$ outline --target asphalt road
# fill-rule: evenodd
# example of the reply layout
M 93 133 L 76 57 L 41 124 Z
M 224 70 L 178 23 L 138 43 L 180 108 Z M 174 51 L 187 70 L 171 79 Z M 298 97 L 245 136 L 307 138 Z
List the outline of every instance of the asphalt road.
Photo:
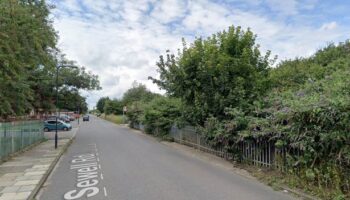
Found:
M 37 199 L 44 200 L 81 199 L 136 200 L 242 200 L 274 200 L 294 199 L 285 193 L 275 191 L 261 183 L 239 175 L 231 171 L 215 165 L 204 160 L 191 156 L 174 148 L 158 142 L 150 137 L 139 134 L 125 127 L 120 127 L 92 116 L 90 122 L 82 122 L 74 142 L 62 158 L 38 195 Z

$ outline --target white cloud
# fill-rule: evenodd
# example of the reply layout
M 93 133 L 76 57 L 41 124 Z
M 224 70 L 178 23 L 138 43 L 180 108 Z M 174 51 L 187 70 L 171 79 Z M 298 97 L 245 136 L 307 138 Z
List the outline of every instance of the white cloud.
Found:
M 151 15 L 153 17 L 158 21 L 162 23 L 167 23 L 178 20 L 184 16 L 187 10 L 187 2 L 184 0 L 175 0 L 177 1 L 171 0 L 164 0 L 154 5 L 154 8 Z
M 314 9 L 319 2 L 318 1 L 320 0 L 304 0 L 300 5 L 301 8 L 306 10 L 310 10 Z
M 260 43 L 263 51 L 270 50 L 281 59 L 311 55 L 316 49 L 321 47 L 330 41 L 341 41 L 348 34 L 350 29 L 345 27 L 340 27 L 336 21 L 326 22 L 319 26 L 315 26 L 305 23 L 292 23 L 279 19 L 274 19 L 267 13 L 256 10 L 241 9 L 235 6 L 236 2 L 243 2 L 239 0 L 231 0 L 232 6 L 207 0 L 190 1 L 146 0 L 122 1 L 92 0 L 79 1 L 75 0 L 65 0 L 56 3 L 57 7 L 55 14 L 56 18 L 54 25 L 59 32 L 60 38 L 60 46 L 69 57 L 99 76 L 103 87 L 103 91 L 83 92 L 87 96 L 90 107 L 94 106 L 99 97 L 106 96 L 113 98 L 120 98 L 125 91 L 129 88 L 135 80 L 145 84 L 153 91 L 160 92 L 159 88 L 146 78 L 150 76 L 157 76 L 157 69 L 155 64 L 160 54 L 169 49 L 174 52 L 181 47 L 181 38 L 186 37 L 188 44 L 197 36 L 207 36 L 225 29 L 230 25 L 241 26 L 245 29 L 249 27 L 258 35 L 257 42 Z M 270 8 L 281 15 L 290 16 L 299 13 L 301 9 L 313 9 L 317 0 L 308 0 L 308 5 L 302 7 L 294 0 L 279 1 L 273 0 L 249 0 L 248 5 L 259 6 L 267 2 Z
M 325 31 L 329 30 L 332 30 L 337 28 L 337 23 L 334 21 L 329 23 L 325 23 L 321 26 L 321 30 L 327 30 Z
M 272 11 L 276 11 L 284 15 L 294 15 L 298 13 L 298 7 L 297 9 L 298 3 L 296 0 L 266 0 L 267 4 L 268 4 Z
M 66 9 L 70 12 L 76 12 L 81 10 L 79 9 L 81 9 L 79 4 L 77 0 L 64 0 L 62 3 L 62 4 L 64 7 L 64 9 Z
M 217 4 L 206 1 L 200 1 L 200 3 L 195 2 L 191 1 L 189 4 L 189 14 L 183 19 L 183 24 L 187 30 L 192 32 L 197 35 L 205 33 L 214 33 L 232 24 L 232 22 L 228 16 L 230 13 L 228 9 L 224 7 Z

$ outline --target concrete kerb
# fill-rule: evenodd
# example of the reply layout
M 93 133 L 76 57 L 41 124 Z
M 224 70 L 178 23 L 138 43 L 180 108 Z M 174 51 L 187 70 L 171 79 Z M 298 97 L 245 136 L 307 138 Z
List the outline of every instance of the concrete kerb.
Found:
M 68 148 L 74 140 L 76 136 L 77 131 L 79 130 L 79 126 L 78 126 L 72 138 L 71 137 L 67 143 L 66 143 L 62 149 L 59 154 L 51 164 L 48 169 L 34 189 L 28 198 L 28 200 L 35 200 L 36 195 L 37 195 L 41 188 L 44 184 L 51 173 L 60 159 L 63 154 Z

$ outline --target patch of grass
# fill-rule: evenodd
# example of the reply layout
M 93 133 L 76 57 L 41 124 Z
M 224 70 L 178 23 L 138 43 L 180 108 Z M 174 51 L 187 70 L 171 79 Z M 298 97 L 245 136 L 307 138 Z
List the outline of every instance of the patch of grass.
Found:
M 123 124 L 127 122 L 126 117 L 124 120 L 122 115 L 115 115 L 111 114 L 113 115 L 100 116 L 107 120 L 116 124 Z

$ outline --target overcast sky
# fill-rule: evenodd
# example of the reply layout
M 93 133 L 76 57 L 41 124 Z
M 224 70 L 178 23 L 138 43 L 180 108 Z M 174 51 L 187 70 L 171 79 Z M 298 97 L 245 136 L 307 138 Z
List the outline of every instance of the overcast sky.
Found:
M 271 50 L 273 55 L 278 55 L 280 60 L 302 56 L 309 56 L 318 49 L 330 42 L 340 42 L 350 38 L 350 1 L 344 0 L 215 0 L 163 0 L 129 0 L 125 1 L 111 0 L 50 0 L 56 7 L 53 11 L 54 26 L 59 35 L 59 46 L 68 57 L 99 76 L 103 90 L 95 92 L 83 92 L 88 98 L 89 107 L 92 108 L 100 97 L 107 96 L 114 98 L 121 98 L 123 93 L 136 81 L 147 85 L 149 89 L 155 92 L 160 92 L 157 87 L 147 80 L 147 76 L 157 76 L 156 60 L 168 49 L 174 52 L 181 47 L 181 38 L 185 38 L 189 44 L 196 37 L 201 36 L 205 37 L 225 29 L 231 25 L 249 27 L 258 35 L 257 41 L 261 46 L 262 51 Z

